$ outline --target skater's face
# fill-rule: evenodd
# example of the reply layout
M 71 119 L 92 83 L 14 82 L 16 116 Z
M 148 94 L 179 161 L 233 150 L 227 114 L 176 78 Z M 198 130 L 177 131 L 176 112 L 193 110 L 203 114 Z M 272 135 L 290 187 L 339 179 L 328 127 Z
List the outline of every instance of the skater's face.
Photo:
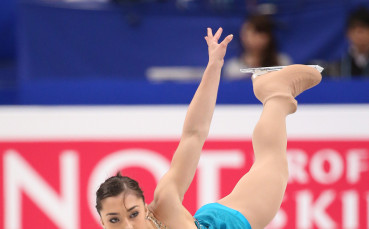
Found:
M 101 222 L 105 229 L 146 229 L 150 228 L 150 222 L 146 218 L 148 211 L 147 207 L 142 198 L 138 197 L 133 193 L 122 193 L 116 196 L 106 198 L 101 201 L 102 205 L 102 209 L 100 212 Z
M 349 27 L 348 33 L 348 37 L 351 43 L 359 52 L 364 53 L 369 53 L 369 27 L 367 26 L 361 25 L 357 25 L 350 28 Z

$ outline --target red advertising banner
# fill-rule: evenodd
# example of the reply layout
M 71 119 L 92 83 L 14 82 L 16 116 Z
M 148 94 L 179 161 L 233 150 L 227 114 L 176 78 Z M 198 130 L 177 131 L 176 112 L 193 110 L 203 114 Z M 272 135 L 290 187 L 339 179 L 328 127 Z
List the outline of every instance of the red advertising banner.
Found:
M 176 149 L 187 107 L 183 106 L 120 106 L 104 107 L 0 107 L 0 228 L 9 229 L 33 229 L 37 228 L 88 229 L 102 228 L 95 207 L 95 193 L 98 187 L 104 180 L 118 171 L 139 181 L 148 202 L 152 201 L 154 188 L 163 174 L 168 170 L 173 153 Z M 300 106 L 297 112 L 287 118 L 288 145 L 287 150 L 290 176 L 285 197 L 280 210 L 273 221 L 268 225 L 268 229 L 312 229 L 316 228 L 329 229 L 369 229 L 369 105 L 310 105 Z M 252 131 L 260 115 L 262 106 L 216 106 L 208 141 L 205 144 L 195 177 L 184 199 L 184 204 L 192 214 L 204 204 L 215 201 L 230 193 L 237 182 L 250 168 L 253 162 L 253 151 L 251 141 Z
M 138 180 L 142 187 L 148 202 L 152 200 L 154 188 L 159 178 L 169 167 L 171 157 L 178 144 L 177 140 L 131 141 L 80 141 L 10 142 L 0 143 L 1 160 L 0 167 L 2 180 L 0 186 L 1 225 L 6 229 L 23 228 L 27 229 L 40 228 L 79 228 L 86 229 L 101 228 L 94 207 L 94 194 L 96 187 L 105 179 L 119 170 L 124 174 Z M 319 140 L 299 141 L 293 140 L 288 143 L 288 154 L 290 174 L 290 180 L 282 207 L 269 228 L 369 228 L 369 140 L 325 141 Z M 248 171 L 253 161 L 251 140 L 210 140 L 205 145 L 197 173 L 184 201 L 184 205 L 193 213 L 204 203 L 215 201 L 230 192 L 240 177 Z

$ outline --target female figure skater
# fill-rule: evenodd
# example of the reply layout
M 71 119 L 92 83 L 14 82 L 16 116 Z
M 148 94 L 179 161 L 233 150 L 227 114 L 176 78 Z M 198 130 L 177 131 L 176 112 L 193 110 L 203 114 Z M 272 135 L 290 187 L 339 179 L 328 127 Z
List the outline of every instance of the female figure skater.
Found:
M 232 35 L 227 36 L 221 43 L 217 43 L 222 33 L 221 27 L 214 35 L 209 27 L 205 39 L 208 45 L 209 61 L 200 84 L 188 109 L 180 142 L 174 156 L 169 170 L 162 178 L 155 189 L 153 202 L 146 206 L 143 194 L 136 181 L 118 174 L 106 180 L 97 191 L 96 205 L 103 227 L 107 229 L 119 228 L 124 229 L 160 229 L 164 228 L 177 229 L 255 229 L 264 228 L 273 218 L 280 207 L 287 183 L 288 173 L 286 154 L 287 141 L 285 120 L 287 115 L 295 112 L 297 105 L 295 97 L 305 90 L 314 86 L 320 82 L 321 76 L 319 72 L 313 68 L 301 65 L 292 65 L 281 70 L 261 75 L 253 80 L 254 92 L 256 96 L 264 105 L 262 114 L 254 130 L 252 139 L 255 157 L 255 161 L 249 172 L 242 177 L 229 195 L 214 203 L 206 205 L 199 209 L 193 217 L 182 204 L 184 196 L 195 174 L 203 145 L 207 137 L 216 101 L 221 71 L 227 46 L 232 39 Z

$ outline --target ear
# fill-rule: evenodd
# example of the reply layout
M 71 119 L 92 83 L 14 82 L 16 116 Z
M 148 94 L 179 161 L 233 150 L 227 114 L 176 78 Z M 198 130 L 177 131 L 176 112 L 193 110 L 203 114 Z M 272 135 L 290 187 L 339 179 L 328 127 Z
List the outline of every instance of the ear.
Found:
M 104 223 L 101 217 L 100 216 L 100 221 L 102 226 L 105 228 L 104 225 Z
M 149 210 L 147 205 L 145 202 L 144 208 L 145 206 L 145 215 L 147 219 L 149 212 Z

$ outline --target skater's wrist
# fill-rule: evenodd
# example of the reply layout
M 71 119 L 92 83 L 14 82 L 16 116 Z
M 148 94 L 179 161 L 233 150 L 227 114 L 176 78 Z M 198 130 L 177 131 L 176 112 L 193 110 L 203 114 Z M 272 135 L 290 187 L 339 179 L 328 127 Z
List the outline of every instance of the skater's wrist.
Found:
M 224 60 L 209 60 L 208 65 L 208 67 L 215 67 L 222 68 L 224 64 Z

